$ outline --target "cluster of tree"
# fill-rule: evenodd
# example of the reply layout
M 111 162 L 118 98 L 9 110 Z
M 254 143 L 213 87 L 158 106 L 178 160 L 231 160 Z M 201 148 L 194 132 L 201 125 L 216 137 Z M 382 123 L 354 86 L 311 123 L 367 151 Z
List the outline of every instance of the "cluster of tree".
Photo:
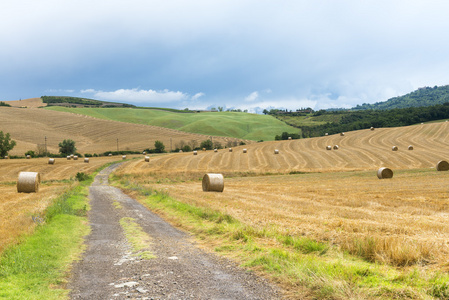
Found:
M 11 105 L 2 101 L 0 101 L 0 106 L 11 107 Z
M 306 108 L 295 109 L 297 110 L 295 111 L 294 111 L 286 109 L 269 109 L 271 110 L 264 109 L 263 112 L 266 115 L 280 115 L 299 116 L 305 116 L 311 113 L 314 113 L 314 110 L 312 108 L 308 107 Z
M 378 128 L 383 127 L 395 127 L 412 125 L 418 123 L 445 119 L 449 119 L 449 103 L 445 103 L 443 104 L 425 107 L 415 107 L 399 109 L 383 110 L 370 110 L 339 112 L 344 114 L 339 122 L 328 123 L 326 124 L 314 126 L 301 126 L 302 137 L 310 137 L 321 136 L 326 133 L 333 134 L 341 132 L 365 129 L 372 127 Z M 327 114 L 336 113 L 334 112 L 324 112 Z
M 300 139 L 301 137 L 301 135 L 300 134 L 292 133 L 283 132 L 281 135 L 277 135 L 275 136 L 275 140 L 288 140 L 289 136 L 292 139 Z
M 116 103 L 107 102 L 96 100 L 91 99 L 74 97 L 62 96 L 41 96 L 41 100 L 42 99 L 44 103 L 51 104 L 58 104 L 65 103 L 83 105 L 101 107 L 105 108 L 110 107 L 134 107 L 136 106 L 130 104 Z
M 449 85 L 445 85 L 447 86 L 424 87 L 403 96 L 391 98 L 386 101 L 382 102 L 378 102 L 373 104 L 369 104 L 365 103 L 361 105 L 358 105 L 352 109 L 355 110 L 363 110 L 376 109 L 385 110 L 399 108 L 419 107 L 430 106 L 441 104 L 449 102 Z

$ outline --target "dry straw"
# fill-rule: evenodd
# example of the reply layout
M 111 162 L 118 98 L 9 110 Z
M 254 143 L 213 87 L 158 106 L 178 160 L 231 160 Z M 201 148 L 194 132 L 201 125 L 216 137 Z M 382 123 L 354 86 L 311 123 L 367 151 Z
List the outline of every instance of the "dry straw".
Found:
M 73 156 L 73 158 L 74 160 L 78 160 L 78 156 L 74 155 L 76 156 Z
M 8 156 L 4 156 L 4 159 L 8 159 L 9 157 Z
M 384 167 L 379 169 L 378 169 L 377 173 L 377 177 L 380 179 L 392 178 L 393 176 L 393 171 L 391 169 Z
M 345 133 L 343 132 L 339 134 L 341 135 L 339 136 L 345 136 Z
M 338 145 L 334 145 L 333 148 L 334 150 L 338 150 L 339 148 L 339 146 Z
M 292 137 L 288 137 L 288 140 L 292 140 Z
M 218 152 L 218 149 L 214 149 L 214 152 Z
M 123 155 L 122 158 L 124 161 L 126 159 L 126 155 Z
M 197 151 L 193 151 L 193 155 L 197 155 Z
M 325 133 L 325 136 L 328 136 L 328 133 Z
M 327 147 L 326 145 L 326 150 L 331 150 L 332 148 L 332 146 L 328 145 Z
M 84 158 L 84 163 L 89 163 L 89 158 Z
M 372 127 L 370 129 L 371 131 L 375 131 L 373 130 L 376 128 Z
M 392 149 L 392 151 L 398 151 L 398 147 L 397 146 L 393 146 Z
M 69 156 L 71 155 L 67 156 L 67 160 L 71 160 L 71 156 Z
M 202 185 L 202 187 L 203 191 L 210 192 L 223 192 L 224 188 L 224 181 L 223 176 L 222 174 L 208 173 L 203 176 Z
M 26 159 L 30 159 L 32 157 L 30 155 L 26 155 Z
M 274 154 L 279 154 L 279 150 L 277 149 L 275 149 L 274 152 Z
M 413 150 L 415 148 L 411 145 L 409 145 L 408 148 L 408 150 Z
M 40 174 L 37 172 L 20 172 L 18 177 L 17 186 L 17 190 L 19 193 L 24 192 L 22 193 L 27 193 L 38 192 L 39 188 L 40 180 Z
M 74 154 L 71 154 L 70 157 L 73 158 L 74 158 Z
M 183 151 L 184 150 L 179 150 L 179 153 L 182 153 Z
M 149 156 L 145 156 L 145 162 L 149 162 L 150 161 L 150 157 Z
M 144 151 L 141 153 L 144 155 L 146 155 L 146 152 Z
M 448 171 L 449 169 L 449 163 L 447 161 L 441 160 L 443 161 L 439 161 L 436 166 L 437 171 Z
M 229 148 L 229 152 L 232 152 L 232 148 Z
M 53 158 L 49 158 L 48 163 L 49 164 L 53 165 L 55 163 L 55 159 Z
M 202 148 L 202 151 L 206 151 L 206 148 Z
M 247 153 L 247 149 L 243 149 L 243 153 Z

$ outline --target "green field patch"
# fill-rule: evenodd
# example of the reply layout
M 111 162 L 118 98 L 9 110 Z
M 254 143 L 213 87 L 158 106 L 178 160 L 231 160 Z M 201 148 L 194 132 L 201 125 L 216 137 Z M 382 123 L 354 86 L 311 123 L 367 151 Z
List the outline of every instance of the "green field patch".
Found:
M 125 236 L 132 247 L 134 255 L 139 257 L 143 259 L 147 259 L 148 260 L 156 257 L 149 249 L 151 242 L 151 237 L 146 233 L 143 230 L 134 218 L 126 217 L 120 220 L 120 224 L 124 231 Z

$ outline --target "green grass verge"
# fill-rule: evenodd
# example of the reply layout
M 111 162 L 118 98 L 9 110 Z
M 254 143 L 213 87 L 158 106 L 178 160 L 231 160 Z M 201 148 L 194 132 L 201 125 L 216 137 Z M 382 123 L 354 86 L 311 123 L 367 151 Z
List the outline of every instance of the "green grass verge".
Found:
M 157 257 L 148 249 L 148 245 L 151 244 L 151 237 L 143 231 L 143 229 L 137 224 L 135 219 L 129 217 L 125 217 L 120 220 L 120 224 L 124 231 L 125 236 L 132 247 L 134 255 L 139 257 L 143 259 L 147 259 L 148 260 Z
M 277 119 L 271 116 L 246 113 L 230 112 L 181 113 L 156 109 L 105 108 L 72 108 L 53 106 L 46 109 L 80 114 L 106 120 L 112 120 L 140 124 L 151 125 L 174 129 L 186 132 L 217 136 L 225 136 L 243 139 L 256 140 L 274 140 L 275 136 L 279 135 L 283 132 L 298 133 L 299 129 L 292 127 Z
M 63 288 L 73 260 L 79 257 L 83 250 L 81 246 L 83 239 L 89 232 L 86 213 L 89 208 L 88 199 L 88 187 L 93 180 L 91 175 L 88 180 L 81 182 L 77 185 L 58 197 L 52 205 L 47 208 L 44 218 L 45 222 L 38 226 L 33 234 L 24 238 L 19 244 L 7 248 L 0 257 L 0 298 L 9 299 L 63 299 L 67 297 L 69 291 Z
M 293 237 L 277 231 L 275 226 L 268 228 L 255 228 L 247 225 L 226 214 L 203 207 L 196 207 L 173 199 L 166 193 L 140 186 L 130 181 L 113 176 L 112 178 L 116 184 L 127 190 L 134 191 L 141 195 L 141 201 L 150 209 L 161 213 L 170 220 L 195 234 L 198 238 L 215 245 L 215 251 L 238 260 L 246 267 L 264 272 L 288 288 L 294 297 L 304 297 L 318 299 L 449 299 L 449 274 L 421 271 L 417 268 L 413 269 L 400 269 L 368 262 L 341 251 L 335 246 L 305 237 Z

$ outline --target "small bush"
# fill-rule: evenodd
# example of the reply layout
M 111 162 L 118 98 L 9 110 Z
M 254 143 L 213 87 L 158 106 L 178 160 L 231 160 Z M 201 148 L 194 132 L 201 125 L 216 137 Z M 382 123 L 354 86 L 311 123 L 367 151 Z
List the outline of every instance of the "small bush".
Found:
M 82 172 L 78 172 L 76 175 L 76 179 L 81 182 L 82 181 L 88 180 L 90 178 L 88 174 Z

